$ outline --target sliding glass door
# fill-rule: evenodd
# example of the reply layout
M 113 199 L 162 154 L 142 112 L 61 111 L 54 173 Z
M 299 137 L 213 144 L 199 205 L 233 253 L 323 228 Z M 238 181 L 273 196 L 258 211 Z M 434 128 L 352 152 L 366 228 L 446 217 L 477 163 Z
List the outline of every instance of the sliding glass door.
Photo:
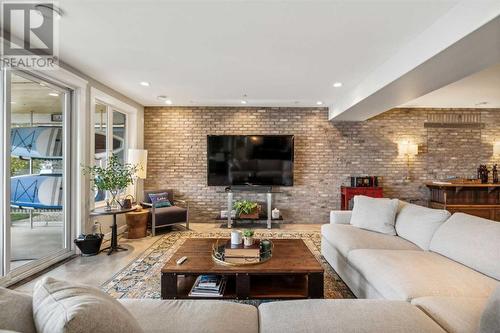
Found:
M 20 71 L 5 71 L 3 75 L 3 102 L 4 113 L 2 125 L 3 139 L 3 161 L 2 176 L 3 192 L 2 247 L 3 275 L 12 278 L 25 275 L 38 267 L 49 264 L 54 260 L 70 251 L 70 195 L 69 191 L 70 169 L 70 121 L 72 92 L 67 88 L 45 79 Z

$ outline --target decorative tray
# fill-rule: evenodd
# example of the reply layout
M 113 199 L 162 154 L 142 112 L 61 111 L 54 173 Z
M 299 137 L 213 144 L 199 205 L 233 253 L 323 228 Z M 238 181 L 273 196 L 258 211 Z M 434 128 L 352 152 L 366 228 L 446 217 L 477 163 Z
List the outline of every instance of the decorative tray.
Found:
M 217 263 L 222 265 L 231 266 L 238 266 L 257 265 L 265 262 L 271 259 L 274 246 L 273 241 L 265 239 L 261 240 L 255 240 L 255 244 L 251 247 L 254 251 L 259 253 L 258 257 L 234 256 L 230 258 L 226 256 L 226 247 L 231 248 L 230 240 L 226 239 L 217 239 L 212 246 L 212 259 Z M 240 246 L 239 245 L 239 249 L 248 249 L 248 247 Z

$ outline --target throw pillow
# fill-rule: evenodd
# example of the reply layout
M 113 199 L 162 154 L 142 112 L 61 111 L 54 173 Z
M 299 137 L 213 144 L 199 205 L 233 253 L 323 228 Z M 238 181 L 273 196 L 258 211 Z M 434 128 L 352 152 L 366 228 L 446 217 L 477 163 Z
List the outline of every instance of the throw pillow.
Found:
M 394 227 L 396 214 L 398 206 L 398 199 L 375 198 L 359 195 L 354 197 L 354 204 L 350 223 L 356 227 L 390 235 L 397 235 Z
M 500 287 L 499 286 L 492 294 L 489 298 L 485 308 L 481 316 L 479 333 L 500 333 Z
M 4 288 L 0 288 L 0 331 L 11 331 L 29 333 L 36 333 L 36 330 L 33 318 L 32 303 L 32 296 Z
M 399 211 L 397 214 L 395 225 L 397 235 L 415 244 L 424 250 L 429 250 L 431 240 L 435 232 L 451 215 L 448 211 L 440 209 L 433 209 L 408 203 L 403 201 L 399 201 Z
M 169 207 L 172 206 L 168 198 L 168 193 L 164 192 L 160 193 L 153 193 L 149 194 L 149 198 L 150 198 L 152 204 L 157 208 L 165 207 Z
M 136 319 L 115 299 L 96 288 L 57 280 L 47 277 L 37 283 L 33 293 L 33 314 L 37 332 L 42 333 L 81 333 L 85 332 L 102 333 L 139 333 L 143 332 Z

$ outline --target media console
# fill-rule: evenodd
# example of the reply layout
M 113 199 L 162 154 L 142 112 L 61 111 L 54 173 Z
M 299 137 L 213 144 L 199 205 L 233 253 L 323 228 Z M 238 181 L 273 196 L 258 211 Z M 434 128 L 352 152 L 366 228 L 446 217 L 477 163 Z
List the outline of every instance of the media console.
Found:
M 272 203 L 273 195 L 279 194 L 283 192 L 278 191 L 274 191 L 271 186 L 260 186 L 251 185 L 247 186 L 231 186 L 226 188 L 224 192 L 227 194 L 227 208 L 228 212 L 227 223 L 227 228 L 232 228 L 233 222 L 236 218 L 232 218 L 231 213 L 230 213 L 233 208 L 234 194 L 240 193 L 244 193 L 261 194 L 266 195 L 267 211 L 267 215 L 265 219 L 267 228 L 271 230 L 272 224 L 272 217 L 271 213 L 272 209 Z

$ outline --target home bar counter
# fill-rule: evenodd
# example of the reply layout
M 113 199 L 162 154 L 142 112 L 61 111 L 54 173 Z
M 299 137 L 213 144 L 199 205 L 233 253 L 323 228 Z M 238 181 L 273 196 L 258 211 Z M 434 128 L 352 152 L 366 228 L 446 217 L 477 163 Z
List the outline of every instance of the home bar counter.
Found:
M 434 182 L 429 182 L 425 184 L 430 191 L 430 196 L 429 207 L 434 208 L 446 209 L 452 213 L 461 212 L 493 220 L 500 222 L 500 184 L 486 183 L 487 184 L 477 183 L 456 183 Z

